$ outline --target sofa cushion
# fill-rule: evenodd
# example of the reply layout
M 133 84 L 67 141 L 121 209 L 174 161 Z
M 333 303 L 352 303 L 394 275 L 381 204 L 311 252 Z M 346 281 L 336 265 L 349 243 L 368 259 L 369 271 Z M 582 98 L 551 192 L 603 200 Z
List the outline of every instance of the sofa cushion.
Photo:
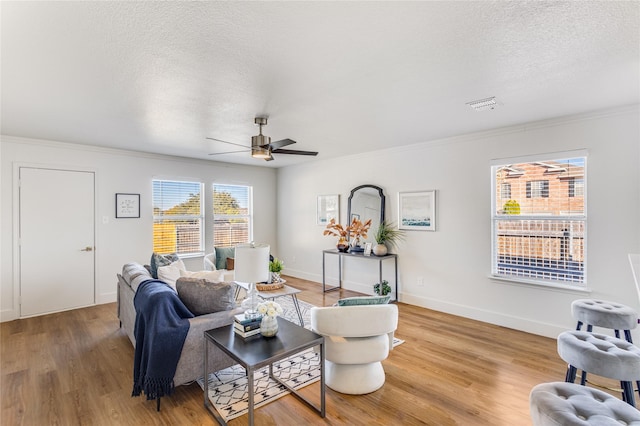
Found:
M 157 271 L 158 279 L 162 280 L 174 289 L 176 289 L 176 283 L 177 279 L 181 277 L 181 271 L 186 270 L 186 268 L 182 260 L 180 259 L 168 265 L 159 267 L 158 266 Z
M 152 277 L 149 271 L 143 266 L 138 263 L 128 263 L 123 266 L 122 272 L 122 276 L 126 282 L 130 285 L 134 292 L 136 292 L 140 284 L 144 281 L 151 279 Z
M 216 259 L 216 269 L 227 269 L 227 258 L 235 256 L 235 247 L 215 247 Z
M 154 252 L 151 257 L 150 263 L 151 273 L 152 277 L 157 279 L 158 277 L 157 272 L 157 268 L 168 265 L 180 259 L 176 253 L 163 255 Z
M 231 310 L 235 308 L 235 284 L 226 282 L 214 283 L 202 278 L 182 277 L 177 280 L 176 286 L 179 297 L 188 309 L 196 316 L 227 310 Z
M 368 296 L 354 297 L 346 298 L 338 300 L 337 305 L 340 306 L 370 305 L 379 304 L 387 304 L 390 300 L 390 294 L 385 296 Z

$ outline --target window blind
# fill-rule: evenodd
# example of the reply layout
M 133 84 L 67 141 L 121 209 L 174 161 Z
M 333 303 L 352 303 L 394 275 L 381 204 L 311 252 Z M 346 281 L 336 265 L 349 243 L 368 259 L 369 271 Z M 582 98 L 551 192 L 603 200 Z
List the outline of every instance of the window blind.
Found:
M 153 231 L 153 248 L 156 253 L 203 254 L 203 226 L 204 220 L 202 200 L 202 184 L 198 182 L 192 182 L 161 180 L 153 180 L 153 214 L 154 218 Z
M 249 243 L 252 239 L 252 188 L 248 186 L 220 184 L 213 184 L 214 242 L 214 247 L 225 247 L 234 246 L 240 243 Z

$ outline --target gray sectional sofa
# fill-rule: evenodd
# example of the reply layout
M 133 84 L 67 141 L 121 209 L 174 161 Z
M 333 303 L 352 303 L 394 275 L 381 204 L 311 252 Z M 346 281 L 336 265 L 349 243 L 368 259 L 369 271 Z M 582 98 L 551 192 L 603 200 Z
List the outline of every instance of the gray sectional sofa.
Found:
M 227 325 L 232 323 L 234 315 L 242 312 L 241 308 L 232 309 L 199 316 L 189 319 L 190 328 L 185 341 L 174 378 L 175 386 L 190 383 L 203 376 L 204 368 L 204 338 L 203 333 L 207 330 Z M 136 314 L 134 303 L 135 292 L 140 284 L 146 280 L 153 279 L 150 273 L 143 265 L 136 263 L 129 263 L 124 265 L 122 273 L 117 275 L 118 279 L 117 302 L 117 312 L 121 328 L 127 335 L 135 347 L 134 329 Z M 208 371 L 218 371 L 236 363 L 218 348 L 209 347 L 209 364 Z

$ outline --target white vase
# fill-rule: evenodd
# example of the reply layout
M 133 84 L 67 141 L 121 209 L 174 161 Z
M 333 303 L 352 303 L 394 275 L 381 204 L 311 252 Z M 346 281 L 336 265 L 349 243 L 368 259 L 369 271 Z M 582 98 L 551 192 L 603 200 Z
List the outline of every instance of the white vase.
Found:
M 278 322 L 276 316 L 272 316 L 264 315 L 262 318 L 260 326 L 260 332 L 263 336 L 267 337 L 271 337 L 276 335 L 278 331 Z
M 382 244 L 376 244 L 373 248 L 372 250 L 374 255 L 379 256 L 383 256 L 387 254 L 388 252 L 386 245 Z

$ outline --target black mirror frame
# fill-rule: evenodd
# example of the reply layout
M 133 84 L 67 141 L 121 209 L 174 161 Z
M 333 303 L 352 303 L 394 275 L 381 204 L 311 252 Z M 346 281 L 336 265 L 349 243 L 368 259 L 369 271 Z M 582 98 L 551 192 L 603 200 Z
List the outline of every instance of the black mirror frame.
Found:
M 364 184 L 356 187 L 352 189 L 350 194 L 348 198 L 348 208 L 347 215 L 348 213 L 347 223 L 347 227 L 351 222 L 351 209 L 352 199 L 355 193 L 359 190 L 365 188 L 372 188 L 378 191 L 380 198 L 381 198 L 380 223 L 384 222 L 385 216 L 385 196 L 383 192 L 382 188 L 375 185 L 368 184 Z

